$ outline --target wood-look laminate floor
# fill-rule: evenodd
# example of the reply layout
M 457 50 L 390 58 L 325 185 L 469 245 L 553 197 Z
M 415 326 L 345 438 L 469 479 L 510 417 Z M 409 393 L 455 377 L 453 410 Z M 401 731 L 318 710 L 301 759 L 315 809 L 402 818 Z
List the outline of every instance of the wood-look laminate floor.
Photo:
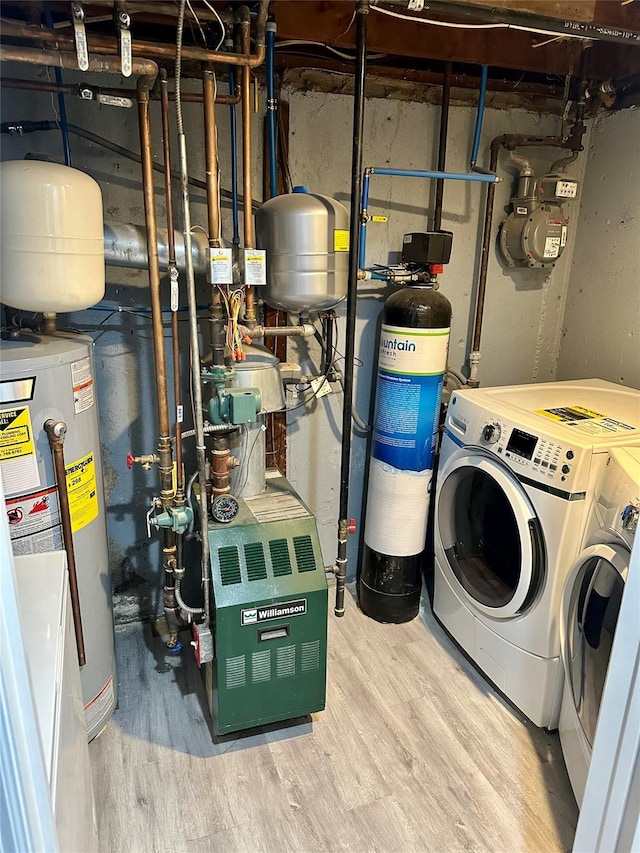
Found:
M 427 605 L 419 618 L 403 626 L 380 625 L 362 615 L 349 595 L 347 614 L 341 621 L 330 615 L 328 709 L 287 727 L 273 726 L 214 745 L 209 733 L 205 696 L 199 672 L 188 647 L 178 659 L 165 656 L 161 639 L 153 637 L 149 626 L 134 625 L 117 631 L 120 694 L 119 707 L 107 729 L 90 745 L 101 847 L 103 853 L 157 853 L 254 851 L 314 853 L 318 851 L 549 851 L 570 850 L 577 819 L 577 809 L 563 763 L 558 736 L 529 725 L 495 693 L 465 659 L 434 620 Z

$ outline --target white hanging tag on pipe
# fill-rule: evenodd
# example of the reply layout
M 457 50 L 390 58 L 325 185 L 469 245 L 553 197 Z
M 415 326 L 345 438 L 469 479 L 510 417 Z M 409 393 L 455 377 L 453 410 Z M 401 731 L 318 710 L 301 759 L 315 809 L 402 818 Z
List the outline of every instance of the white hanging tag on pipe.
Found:
M 244 270 L 245 276 L 244 283 L 248 286 L 262 286 L 266 285 L 266 250 L 251 249 L 244 249 Z
M 121 28 L 120 33 L 121 67 L 122 76 L 127 78 L 131 76 L 132 72 L 132 49 L 131 34 L 128 29 Z
M 74 29 L 78 66 L 81 71 L 87 71 L 89 67 L 89 53 L 84 21 L 85 15 L 82 4 L 75 1 L 72 5 L 72 18 Z
M 332 388 L 325 376 L 319 376 L 310 380 L 310 386 L 316 399 L 320 398 L 331 393 L 332 393 Z
M 222 285 L 233 284 L 232 255 L 232 250 L 229 248 L 209 248 L 210 283 L 216 285 Z
M 170 307 L 172 312 L 177 312 L 179 309 L 179 295 L 178 272 L 177 268 L 172 267 L 170 271 Z
M 97 102 L 104 105 L 122 108 L 130 108 L 133 106 L 133 102 L 130 98 L 109 95 L 98 92 L 96 96 Z
M 130 77 L 132 73 L 132 44 L 130 28 L 130 17 L 124 10 L 118 13 L 118 23 L 120 35 L 121 74 L 125 77 Z

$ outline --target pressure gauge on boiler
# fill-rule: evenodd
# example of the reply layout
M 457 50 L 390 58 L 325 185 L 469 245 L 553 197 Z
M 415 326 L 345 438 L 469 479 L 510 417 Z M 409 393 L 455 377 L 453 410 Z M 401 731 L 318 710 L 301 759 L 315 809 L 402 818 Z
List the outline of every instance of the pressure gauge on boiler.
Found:
M 214 520 L 223 523 L 231 522 L 237 515 L 239 510 L 239 502 L 235 497 L 229 494 L 217 496 L 213 501 L 211 507 L 211 513 Z

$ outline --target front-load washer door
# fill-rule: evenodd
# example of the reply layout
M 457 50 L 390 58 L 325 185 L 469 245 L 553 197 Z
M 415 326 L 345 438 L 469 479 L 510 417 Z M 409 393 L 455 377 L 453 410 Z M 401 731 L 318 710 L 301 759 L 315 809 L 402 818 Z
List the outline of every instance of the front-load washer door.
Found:
M 602 544 L 590 547 L 583 552 L 568 577 L 563 594 L 562 623 L 566 633 L 563 637 L 563 658 L 571 693 L 583 734 L 592 747 L 617 620 L 628 570 L 629 552 L 623 547 Z
M 480 452 L 469 451 L 456 457 L 445 467 L 436 507 L 438 534 L 457 593 L 478 611 L 499 619 L 513 618 L 528 608 L 540 589 L 544 575 L 544 546 L 539 523 L 532 505 L 518 480 L 499 462 Z

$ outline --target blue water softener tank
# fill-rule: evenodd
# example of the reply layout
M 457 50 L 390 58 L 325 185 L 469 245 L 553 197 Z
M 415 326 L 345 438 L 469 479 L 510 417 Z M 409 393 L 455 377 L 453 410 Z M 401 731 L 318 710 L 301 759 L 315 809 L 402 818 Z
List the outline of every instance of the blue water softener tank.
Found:
M 401 623 L 415 618 L 419 609 L 422 579 L 422 553 L 424 549 L 442 386 L 446 367 L 451 318 L 451 306 L 447 298 L 434 288 L 410 286 L 393 293 L 385 302 L 380 337 L 374 425 L 371 451 L 363 552 L 358 581 L 359 605 L 367 615 L 381 622 Z

